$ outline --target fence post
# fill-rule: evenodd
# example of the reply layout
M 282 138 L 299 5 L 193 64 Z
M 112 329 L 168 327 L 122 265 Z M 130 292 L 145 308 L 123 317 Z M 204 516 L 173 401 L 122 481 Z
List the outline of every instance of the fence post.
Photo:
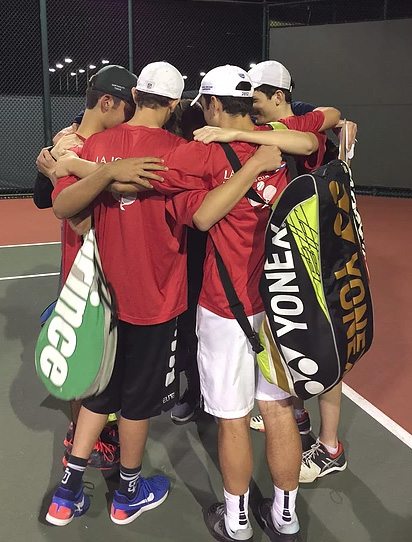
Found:
M 50 92 L 49 71 L 48 46 L 47 21 L 47 11 L 46 0 L 39 0 L 40 14 L 41 41 L 42 61 L 43 87 L 43 95 L 42 99 L 43 105 L 43 114 L 44 136 L 45 145 L 47 146 L 52 144 L 52 129 L 51 106 Z
M 129 67 L 129 71 L 134 72 L 133 65 L 133 0 L 128 0 L 128 55 Z
M 267 4 L 267 0 L 264 0 L 264 4 L 262 6 L 263 11 L 262 14 L 262 52 L 261 56 L 263 61 L 267 60 L 269 56 L 269 5 Z

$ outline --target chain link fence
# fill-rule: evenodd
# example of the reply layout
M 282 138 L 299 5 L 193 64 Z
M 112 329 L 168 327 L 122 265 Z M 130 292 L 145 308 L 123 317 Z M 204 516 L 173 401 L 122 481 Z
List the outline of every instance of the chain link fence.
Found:
M 285 0 L 281 0 L 277 2 L 269 2 L 269 23 L 271 28 L 290 26 L 317 25 L 385 20 L 412 17 L 412 2 L 403 0 Z
M 74 0 L 21 0 L 9 3 L 0 0 L 2 15 L 0 23 L 0 118 L 3 129 L 0 135 L 1 163 L 0 182 L 0 196 L 31 195 L 36 174 L 35 159 L 40 149 L 51 142 L 51 135 L 72 122 L 77 113 L 83 109 L 87 79 L 106 63 L 124 65 L 138 74 L 146 63 L 158 60 L 166 60 L 177 66 L 186 78 L 186 89 L 197 90 L 203 73 L 220 64 L 227 63 L 249 68 L 250 64 L 268 58 L 268 27 L 324 24 L 406 17 L 412 17 L 412 3 L 401 0 L 294 0 L 274 2 L 263 0 Z
M 244 3 L 174 0 L 62 0 L 21 0 L 3 7 L 0 25 L 0 72 L 8 76 L 0 78 L 0 116 L 3 129 L 1 135 L 2 170 L 0 174 L 0 196 L 31 195 L 36 174 L 35 158 L 42 147 L 51 143 L 51 136 L 72 122 L 77 113 L 83 109 L 86 86 L 89 77 L 105 64 L 120 64 L 138 73 L 149 61 L 166 60 L 175 65 L 186 77 L 186 89 L 196 89 L 200 85 L 201 73 L 223 63 L 236 64 L 248 68 L 251 62 L 259 62 L 262 58 L 262 1 Z

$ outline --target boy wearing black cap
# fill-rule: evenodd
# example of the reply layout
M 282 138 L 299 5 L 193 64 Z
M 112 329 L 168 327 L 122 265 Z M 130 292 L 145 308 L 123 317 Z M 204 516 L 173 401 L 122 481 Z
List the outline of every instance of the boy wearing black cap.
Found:
M 86 92 L 86 108 L 77 132 L 64 137 L 51 150 L 52 154 L 56 157 L 70 149 L 77 155 L 81 156 L 82 146 L 85 140 L 95 133 L 117 125 L 132 117 L 135 107 L 131 91 L 137 80 L 136 76 L 121 66 L 111 65 L 104 67 L 91 77 Z M 106 426 L 98 438 L 94 447 L 88 465 L 104 470 L 109 470 L 118 464 L 119 459 L 117 426 L 111 424 Z M 69 221 L 63 219 L 62 228 L 62 255 L 61 282 L 65 281 L 79 249 L 81 245 L 82 239 L 70 226 Z M 37 189 L 37 202 L 41 208 L 51 206 L 51 193 L 54 186 L 48 177 L 36 179 L 35 194 Z M 80 405 L 80 401 L 71 401 L 71 412 L 72 420 L 64 442 L 66 448 L 63 460 L 65 466 L 70 454 Z M 55 180 L 56 161 L 50 156 L 52 163 L 48 175 Z M 76 223 L 88 216 L 88 212 L 82 217 L 76 217 Z M 142 159 L 142 174 L 144 166 L 145 159 Z M 147 187 L 147 183 L 142 180 L 142 186 Z

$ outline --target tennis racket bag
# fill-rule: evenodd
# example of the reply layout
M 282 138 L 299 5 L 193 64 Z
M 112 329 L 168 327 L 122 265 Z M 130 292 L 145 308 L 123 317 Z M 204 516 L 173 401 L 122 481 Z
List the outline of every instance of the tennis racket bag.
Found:
M 307 399 L 327 391 L 334 387 L 371 346 L 373 335 L 373 312 L 366 265 L 362 225 L 357 209 L 350 169 L 343 161 L 335 160 L 312 173 L 299 176 L 286 187 L 276 203 L 268 224 L 265 241 L 265 261 L 260 290 L 265 307 L 266 316 L 259 333 L 260 341 L 264 348 L 258 355 L 258 363 L 266 379 L 294 396 Z
M 35 363 L 37 374 L 51 394 L 64 400 L 80 399 L 101 393 L 109 382 L 113 368 L 117 343 L 117 323 L 114 302 L 105 279 L 102 269 L 94 231 L 92 228 L 86 236 L 55 305 L 48 308 L 51 313 L 45 320 L 38 339 L 35 351 Z

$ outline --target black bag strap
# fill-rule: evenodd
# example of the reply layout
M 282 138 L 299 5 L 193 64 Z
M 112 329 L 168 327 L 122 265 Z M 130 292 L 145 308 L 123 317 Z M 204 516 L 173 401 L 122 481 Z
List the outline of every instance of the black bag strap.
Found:
M 215 246 L 214 246 L 217 265 L 220 278 L 229 304 L 230 310 L 242 329 L 249 341 L 254 352 L 257 353 L 261 352 L 263 348 L 260 342 L 258 333 L 253 329 L 246 315 L 243 305 L 236 292 L 220 254 Z
M 261 352 L 263 348 L 260 342 L 258 334 L 252 327 L 245 313 L 244 307 L 237 294 L 234 287 L 222 258 L 215 245 L 214 246 L 217 266 L 220 278 L 232 313 L 250 342 L 252 348 L 255 353 Z M 220 143 L 234 172 L 238 171 L 242 166 L 237 155 L 231 146 L 226 143 Z M 259 203 L 265 203 L 261 197 L 251 188 L 246 194 L 247 197 Z
M 282 159 L 286 162 L 288 173 L 288 183 L 290 182 L 294 179 L 299 175 L 295 156 L 294 156 L 290 154 L 282 154 Z
M 233 171 L 236 172 L 241 169 L 242 165 L 236 153 L 231 146 L 227 143 L 219 143 L 224 151 L 227 158 L 232 167 Z M 265 205 L 266 203 L 258 194 L 253 188 L 249 188 L 249 189 L 244 196 L 254 201 Z

